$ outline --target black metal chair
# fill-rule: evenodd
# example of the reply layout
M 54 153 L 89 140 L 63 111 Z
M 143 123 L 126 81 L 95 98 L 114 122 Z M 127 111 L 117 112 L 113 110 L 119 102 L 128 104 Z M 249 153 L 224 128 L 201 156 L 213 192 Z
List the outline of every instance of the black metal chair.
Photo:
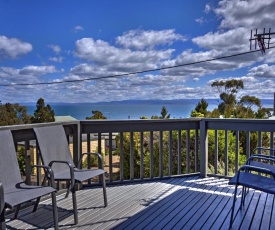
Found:
M 34 130 L 37 140 L 43 164 L 52 168 L 55 177 L 53 178 L 57 181 L 65 181 L 69 182 L 68 191 L 66 196 L 68 196 L 68 192 L 70 191 L 72 192 L 72 198 L 73 204 L 75 225 L 78 223 L 77 207 L 76 196 L 76 188 L 75 184 L 85 181 L 98 176 L 101 178 L 103 188 L 104 204 L 105 208 L 107 205 L 107 199 L 105 177 L 105 172 L 103 168 L 103 164 L 102 157 L 99 153 L 85 153 L 80 157 L 78 165 L 79 166 L 81 165 L 82 159 L 85 154 L 93 154 L 97 156 L 99 160 L 99 169 L 81 169 L 75 166 L 68 145 L 68 143 L 64 129 L 62 125 L 55 125 L 51 126 L 34 128 Z
M 256 151 L 262 150 L 271 152 L 275 152 L 274 149 L 259 147 L 253 150 L 253 154 L 251 156 L 246 162 L 238 171 L 238 172 L 229 182 L 230 185 L 235 185 L 235 188 L 232 208 L 230 222 L 230 228 L 232 227 L 234 215 L 235 204 L 237 192 L 237 187 L 242 185 L 242 193 L 241 197 L 240 210 L 244 204 L 246 195 L 250 188 L 261 191 L 271 194 L 275 194 L 275 158 L 273 155 L 257 154 Z
M 0 207 L 1 212 L 0 216 L 1 224 L 0 222 L 1 229 L 5 229 L 5 208 L 15 209 L 14 218 L 18 218 L 17 217 L 21 204 L 35 199 L 36 201 L 33 210 L 34 213 L 37 209 L 41 196 L 51 194 L 52 200 L 52 204 L 54 224 L 55 229 L 58 229 L 58 216 L 56 202 L 56 189 L 51 186 L 31 186 L 24 183 L 21 177 L 17 158 L 12 134 L 10 130 L 1 130 L 0 133 L 0 182 Z M 46 166 L 32 166 L 35 167 L 41 167 L 45 169 L 50 180 L 52 186 L 54 182 L 53 175 L 51 168 Z

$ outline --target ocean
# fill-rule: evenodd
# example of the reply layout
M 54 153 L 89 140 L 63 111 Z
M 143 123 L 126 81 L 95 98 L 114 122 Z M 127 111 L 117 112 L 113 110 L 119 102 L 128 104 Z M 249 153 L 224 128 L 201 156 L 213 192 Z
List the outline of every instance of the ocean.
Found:
M 104 116 L 111 120 L 132 119 L 138 119 L 143 116 L 150 118 L 154 115 L 161 116 L 161 110 L 163 106 L 165 106 L 171 118 L 189 118 L 191 112 L 195 107 L 200 100 L 201 99 L 186 99 L 182 100 L 176 100 L 166 101 L 158 100 L 136 101 L 107 102 L 97 103 L 48 103 L 52 108 L 55 112 L 55 116 L 71 116 L 79 120 L 83 120 L 88 117 L 92 116 L 92 111 L 96 110 L 102 112 Z M 215 107 L 217 109 L 218 101 L 214 99 L 205 99 L 208 103 L 208 110 L 212 111 Z M 35 103 L 23 103 L 20 105 L 26 105 L 28 112 L 32 116 L 36 108 Z M 265 99 L 261 101 L 263 106 L 269 108 L 273 108 L 273 99 Z

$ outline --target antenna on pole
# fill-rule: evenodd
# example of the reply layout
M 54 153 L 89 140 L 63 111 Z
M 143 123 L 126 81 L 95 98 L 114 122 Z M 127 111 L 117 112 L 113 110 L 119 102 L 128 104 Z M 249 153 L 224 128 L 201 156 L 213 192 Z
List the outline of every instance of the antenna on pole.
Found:
M 265 27 L 263 30 L 263 33 L 258 33 L 258 32 L 257 28 L 254 35 L 253 36 L 253 32 L 251 29 L 251 35 L 249 40 L 250 42 L 250 51 L 252 48 L 252 44 L 254 40 L 255 42 L 255 50 L 257 50 L 257 44 L 263 55 L 265 52 L 265 50 L 270 48 L 270 45 L 271 35 L 275 35 L 275 32 L 271 33 L 271 28 L 269 28 L 269 32 L 267 34 L 265 31 Z M 266 41 L 268 42 L 265 42 Z

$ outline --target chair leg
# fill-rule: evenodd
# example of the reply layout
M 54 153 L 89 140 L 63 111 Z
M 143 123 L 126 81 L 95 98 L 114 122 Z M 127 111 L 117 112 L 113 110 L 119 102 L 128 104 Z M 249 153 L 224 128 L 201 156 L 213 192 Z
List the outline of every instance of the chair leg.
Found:
M 21 204 L 19 204 L 15 207 L 14 218 L 14 219 L 18 219 L 17 218 L 20 208 Z
M 246 192 L 246 187 L 243 186 L 242 191 L 241 200 L 239 209 L 241 210 L 242 208 L 243 205 L 244 207 Z
M 33 212 L 35 212 L 37 209 L 38 205 L 40 201 L 40 197 L 39 196 L 36 200 L 35 204 L 33 208 Z
M 54 222 L 54 226 L 55 230 L 58 230 L 59 229 L 58 222 L 58 214 L 57 207 L 56 196 L 56 192 L 53 192 L 51 193 L 52 199 L 53 214 Z
M 65 196 L 66 199 L 68 197 L 70 192 L 72 188 L 71 187 L 71 183 L 69 181 L 69 185 Z
M 78 220 L 77 207 L 76 194 L 76 190 L 74 185 L 71 190 L 72 194 L 73 207 L 74 211 L 74 216 L 75 224 L 78 224 Z
M 104 205 L 106 208 L 108 204 L 107 199 L 106 184 L 105 180 L 105 176 L 106 175 L 102 174 L 102 178 L 103 190 L 104 201 Z
M 235 204 L 237 193 L 237 189 L 238 185 L 236 183 L 235 188 L 233 200 L 232 210 L 231 213 L 230 224 L 229 229 L 233 228 L 232 227 L 234 212 Z
M 5 210 L 4 208 L 0 214 L 0 228 L 1 230 L 5 230 L 6 229 L 5 218 Z

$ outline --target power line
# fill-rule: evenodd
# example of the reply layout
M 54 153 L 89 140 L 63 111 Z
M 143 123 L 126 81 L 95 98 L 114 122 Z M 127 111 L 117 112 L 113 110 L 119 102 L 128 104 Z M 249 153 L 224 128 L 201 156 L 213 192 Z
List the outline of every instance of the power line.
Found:
M 239 56 L 256 52 L 258 52 L 261 50 L 252 50 L 254 51 L 249 51 L 230 55 L 208 59 L 200 61 L 193 62 L 171 66 L 158 68 L 140 71 L 133 72 L 122 74 L 113 75 L 105 76 L 90 78 L 81 79 L 69 80 L 65 80 L 57 82 L 48 82 L 28 83 L 22 83 L 4 84 L 0 84 L 0 87 L 22 86 L 26 86 L 43 85 L 52 85 L 57 84 L 70 83 L 88 81 L 104 79 L 113 78 L 123 77 L 126 76 L 138 74 L 151 72 L 163 70 L 176 68 L 181 67 L 198 64 L 209 62 L 217 60 L 229 58 Z M 275 48 L 275 46 L 273 47 L 269 47 L 269 49 Z

